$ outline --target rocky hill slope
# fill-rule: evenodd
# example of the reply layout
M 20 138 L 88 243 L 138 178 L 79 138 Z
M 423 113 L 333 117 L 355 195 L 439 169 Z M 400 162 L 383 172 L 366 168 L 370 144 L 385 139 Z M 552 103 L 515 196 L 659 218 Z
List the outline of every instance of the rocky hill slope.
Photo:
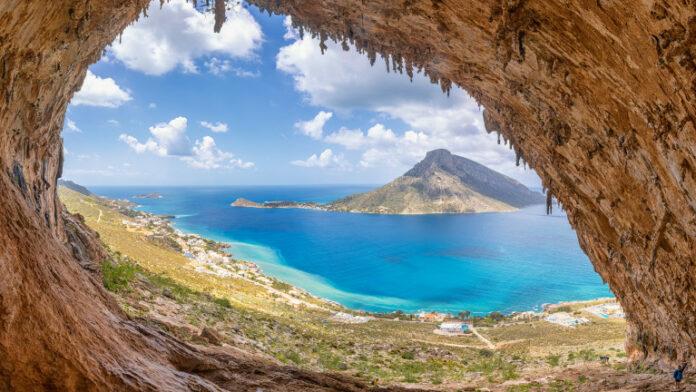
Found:
M 58 185 L 72 190 L 86 196 L 92 195 L 92 192 L 87 189 L 87 188 L 72 181 L 68 180 L 59 179 L 58 181 Z
M 465 213 L 511 211 L 527 205 L 544 203 L 545 199 L 540 193 L 533 192 L 515 180 L 492 170 L 471 160 L 455 155 L 444 149 L 430 151 L 424 159 L 402 176 L 374 191 L 350 196 L 329 204 L 327 208 L 331 210 L 391 214 Z

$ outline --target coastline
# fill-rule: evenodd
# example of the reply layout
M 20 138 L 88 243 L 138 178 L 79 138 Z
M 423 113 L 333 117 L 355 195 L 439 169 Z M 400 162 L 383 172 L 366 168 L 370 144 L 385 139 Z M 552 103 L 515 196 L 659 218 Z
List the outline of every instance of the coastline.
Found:
M 233 259 L 256 265 L 260 273 L 267 278 L 280 281 L 319 300 L 336 305 L 347 311 L 363 314 L 382 315 L 397 313 L 412 316 L 425 312 L 448 314 L 456 314 L 456 310 L 434 307 L 420 308 L 414 301 L 394 297 L 374 296 L 344 291 L 335 287 L 323 277 L 306 272 L 288 265 L 283 259 L 282 255 L 278 250 L 263 244 L 239 241 L 222 238 L 213 234 L 177 224 L 177 219 L 192 215 L 190 214 L 175 215 L 161 214 L 155 214 L 141 210 L 142 206 L 138 205 L 133 208 L 138 212 L 167 218 L 170 226 L 175 230 L 185 234 L 199 236 L 207 241 L 211 241 L 223 245 L 225 254 Z M 489 311 L 471 311 L 472 316 L 484 317 L 492 312 L 497 312 L 507 315 L 511 315 L 528 312 L 542 312 L 548 307 L 554 307 L 595 302 L 615 298 L 609 297 L 593 297 L 584 299 L 542 303 L 522 309 L 497 309 Z M 373 310 L 347 305 L 351 303 L 370 303 L 373 308 L 381 308 L 385 310 Z M 295 284 L 298 281 L 303 281 L 302 285 Z
M 164 203 L 148 204 L 137 209 L 150 209 L 151 213 L 119 207 L 126 203 L 61 191 L 61 199 L 71 213 L 80 214 L 88 225 L 99 232 L 110 253 L 110 258 L 103 262 L 104 286 L 111 291 L 124 311 L 188 342 L 225 347 L 259 355 L 279 363 L 314 370 L 346 372 L 366 381 L 386 385 L 390 383 L 422 387 L 465 385 L 490 385 L 510 379 L 527 380 L 529 375 L 548 374 L 548 359 L 559 358 L 559 365 L 576 366 L 595 360 L 598 355 L 607 355 L 617 362 L 623 361 L 624 320 L 604 316 L 609 307 L 597 307 L 597 317 L 584 304 L 552 312 L 529 312 L 515 315 L 489 314 L 482 316 L 465 313 L 438 314 L 409 312 L 367 313 L 354 310 L 274 279 L 261 263 L 248 263 L 249 258 L 230 257 L 239 247 L 274 253 L 269 248 L 230 241 L 215 241 L 230 237 L 204 224 L 205 219 L 184 219 L 178 221 L 170 215 L 183 215 L 187 212 Z M 126 272 L 135 270 L 125 281 L 118 280 Z M 561 324 L 565 321 L 576 322 L 580 326 Z M 489 370 L 483 376 L 479 372 L 484 367 Z

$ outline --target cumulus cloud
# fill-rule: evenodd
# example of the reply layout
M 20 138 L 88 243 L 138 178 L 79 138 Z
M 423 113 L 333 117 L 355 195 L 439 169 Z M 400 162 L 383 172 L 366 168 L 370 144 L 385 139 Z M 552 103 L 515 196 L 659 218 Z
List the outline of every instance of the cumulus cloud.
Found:
M 306 35 L 302 38 L 292 30 L 288 18 L 286 22 L 289 44 L 281 48 L 276 58 L 276 68 L 291 76 L 296 90 L 303 94 L 309 104 L 347 114 L 359 110 L 373 111 L 384 118 L 399 121 L 406 126 L 404 131 L 396 132 L 377 122 L 368 130 L 340 128 L 325 135 L 323 124 L 321 130 L 313 133 L 311 137 L 361 153 L 360 165 L 364 167 L 385 166 L 406 169 L 424 157 L 426 152 L 438 148 L 446 148 L 454 153 L 468 157 L 528 184 L 538 184 L 538 178 L 533 171 L 515 167 L 514 153 L 506 147 L 497 144 L 496 137 L 485 133 L 481 110 L 475 101 L 464 91 L 455 87 L 449 97 L 442 93 L 441 89 L 422 74 L 415 74 L 412 81 L 405 75 L 386 72 L 386 64 L 379 58 L 373 67 L 366 56 L 358 53 L 352 48 L 345 52 L 338 43 L 327 42 L 328 50 L 322 55 L 318 40 Z
M 166 123 L 159 123 L 148 128 L 151 136 L 146 142 L 141 142 L 136 138 L 127 134 L 120 134 L 119 139 L 138 153 L 150 152 L 160 156 L 186 156 L 191 154 L 191 145 L 186 133 L 188 122 L 186 117 L 179 116 Z
M 329 112 L 321 111 L 312 119 L 307 121 L 299 121 L 294 124 L 295 128 L 301 133 L 314 139 L 321 139 L 324 131 L 324 127 L 328 120 L 332 119 L 333 113 Z
M 153 140 L 149 139 L 144 143 L 140 143 L 137 138 L 127 134 L 121 134 L 118 139 L 126 144 L 137 153 L 140 154 L 146 152 L 151 152 L 156 154 L 160 156 L 167 156 L 167 150 L 161 147 Z
M 121 37 L 110 46 L 110 54 L 129 68 L 150 75 L 161 75 L 178 68 L 185 72 L 194 73 L 199 72 L 196 59 L 213 55 L 241 59 L 252 59 L 263 40 L 261 28 L 249 11 L 240 5 L 233 6 L 227 13 L 227 20 L 218 34 L 213 31 L 214 15 L 210 12 L 198 12 L 190 2 L 185 0 L 170 0 L 160 7 L 160 1 L 152 0 L 148 10 L 148 15 L 126 29 Z M 222 72 L 225 65 L 224 60 L 219 60 L 207 68 Z
M 325 149 L 320 155 L 313 154 L 305 160 L 296 160 L 291 162 L 293 165 L 302 167 L 313 168 L 331 168 L 348 169 L 350 166 L 342 154 L 334 154 L 331 149 Z
M 128 134 L 121 134 L 118 139 L 127 145 L 138 154 L 151 153 L 161 157 L 177 157 L 191 167 L 202 169 L 236 168 L 247 169 L 255 167 L 254 163 L 235 158 L 234 154 L 219 149 L 213 137 L 205 136 L 192 144 L 186 134 L 188 123 L 187 117 L 179 116 L 165 123 L 159 123 L 149 127 L 150 137 L 144 142 L 139 141 L 136 137 Z
M 67 132 L 80 133 L 82 132 L 80 128 L 78 127 L 74 121 L 69 118 L 66 118 L 65 126 L 64 128 Z
M 115 108 L 120 106 L 132 99 L 131 95 L 120 87 L 112 78 L 102 78 L 93 74 L 92 72 L 88 70 L 85 79 L 81 88 L 74 96 L 71 102 L 72 105 L 79 106 L 79 105 L 100 107 Z
M 210 122 L 206 121 L 201 121 L 200 124 L 203 127 L 208 129 L 213 132 L 218 133 L 224 133 L 228 131 L 228 126 L 226 123 L 222 122 L 218 122 L 214 124 Z
M 398 139 L 396 135 L 392 130 L 387 128 L 382 124 L 378 123 L 373 126 L 365 133 L 359 129 L 352 129 L 342 128 L 337 131 L 326 136 L 324 140 L 329 143 L 338 144 L 348 149 L 354 150 L 374 146 L 387 146 L 396 143 Z

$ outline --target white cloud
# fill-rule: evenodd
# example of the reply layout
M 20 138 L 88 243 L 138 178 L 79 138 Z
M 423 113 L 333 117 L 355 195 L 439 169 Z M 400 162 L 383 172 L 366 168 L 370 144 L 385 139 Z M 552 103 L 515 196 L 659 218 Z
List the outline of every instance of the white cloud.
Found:
M 68 133 L 69 132 L 78 133 L 82 133 L 81 129 L 77 126 L 75 122 L 69 118 L 66 118 L 66 121 L 64 129 L 66 129 Z
M 214 15 L 210 12 L 198 12 L 188 0 L 170 0 L 160 7 L 160 0 L 152 0 L 148 10 L 148 15 L 124 30 L 122 37 L 111 44 L 110 53 L 129 68 L 151 75 L 162 75 L 179 67 L 185 72 L 198 73 L 197 59 L 211 55 L 226 56 L 233 58 L 248 59 L 253 58 L 263 39 L 261 28 L 249 11 L 237 4 L 227 11 L 227 20 L 218 34 L 213 31 Z
M 332 168 L 347 169 L 351 166 L 345 159 L 342 154 L 334 154 L 331 149 L 325 149 L 320 155 L 312 154 L 307 160 L 296 160 L 291 162 L 293 165 L 310 168 Z
M 213 57 L 203 63 L 210 74 L 217 76 L 222 76 L 228 73 L 233 73 L 236 77 L 249 78 L 259 77 L 260 75 L 259 71 L 255 72 L 249 71 L 242 68 L 233 66 L 231 61 L 227 59 L 220 59 L 216 57 Z
M 327 121 L 331 119 L 334 114 L 330 112 L 320 111 L 312 120 L 296 122 L 294 125 L 296 129 L 300 131 L 301 133 L 314 139 L 320 139 L 324 133 L 323 129 Z
M 228 131 L 228 126 L 226 123 L 222 122 L 218 122 L 214 124 L 210 122 L 205 121 L 201 121 L 200 124 L 203 127 L 208 129 L 213 132 L 218 133 L 224 133 Z
M 158 146 L 165 151 L 164 155 L 185 156 L 190 154 L 190 142 L 186 135 L 186 132 L 188 121 L 186 117 L 179 116 L 166 123 L 160 123 L 148 128 L 150 132 L 154 137 Z
M 114 119 L 111 119 L 107 120 L 107 123 L 111 125 L 116 126 L 120 125 L 119 121 Z
M 148 108 L 151 109 L 153 109 L 157 108 L 157 104 L 153 102 L 152 102 L 148 104 Z
M 121 134 L 118 138 L 138 154 L 149 152 L 161 157 L 177 157 L 191 167 L 203 169 L 238 168 L 247 169 L 255 167 L 254 163 L 235 158 L 233 154 L 222 150 L 218 148 L 214 139 L 210 136 L 205 136 L 201 139 L 197 140 L 191 145 L 190 141 L 186 135 L 188 121 L 186 117 L 179 116 L 166 123 L 159 123 L 148 128 L 151 136 L 146 142 L 140 142 L 136 137 L 126 134 Z
M 233 153 L 225 152 L 217 148 L 215 141 L 211 136 L 204 136 L 202 140 L 197 140 L 192 150 L 192 155 L 181 159 L 191 167 L 203 169 L 236 168 L 249 169 L 255 166 L 253 162 L 246 162 L 240 159 L 234 157 Z
M 366 130 L 341 128 L 323 137 L 324 129 L 313 133 L 312 137 L 362 153 L 360 165 L 364 167 L 389 166 L 403 170 L 407 169 L 424 157 L 426 152 L 438 148 L 446 148 L 455 153 L 472 159 L 528 184 L 538 184 L 538 178 L 534 172 L 515 166 L 515 154 L 506 147 L 497 144 L 495 135 L 489 135 L 485 132 L 481 110 L 475 101 L 464 91 L 458 88 L 453 88 L 449 97 L 442 93 L 441 89 L 422 74 L 415 74 L 412 81 L 405 75 L 386 72 L 386 65 L 382 59 L 378 59 L 373 68 L 365 55 L 357 53 L 354 49 L 345 52 L 338 43 L 326 42 L 328 48 L 323 56 L 317 40 L 306 35 L 303 39 L 289 28 L 285 38 L 293 41 L 280 49 L 276 59 L 276 67 L 293 78 L 296 91 L 302 92 L 309 104 L 347 114 L 357 110 L 373 111 L 383 118 L 400 122 L 406 126 L 404 131 L 396 132 L 379 123 Z
M 254 162 L 244 161 L 238 158 L 234 158 L 229 161 L 230 166 L 234 168 L 249 169 L 254 168 L 255 166 Z
M 160 147 L 154 140 L 150 139 L 144 143 L 140 143 L 137 138 L 127 134 L 121 134 L 118 139 L 126 144 L 137 153 L 140 154 L 146 152 L 151 152 L 156 154 L 160 156 L 166 156 L 166 149 Z
M 93 74 L 92 72 L 88 70 L 83 84 L 80 90 L 73 97 L 71 104 L 77 106 L 81 105 L 90 106 L 114 108 L 118 107 L 131 100 L 131 95 L 120 87 L 117 84 L 112 78 L 102 78 Z
M 350 130 L 352 129 L 342 128 L 337 131 L 326 136 L 324 140 L 329 143 L 338 144 L 348 149 L 354 150 L 372 146 L 385 146 L 396 143 L 398 139 L 396 135 L 391 129 L 387 129 L 383 124 L 378 123 L 368 129 L 366 134 L 360 129 Z
M 192 156 L 183 158 L 183 160 L 191 166 L 196 168 L 209 169 L 218 169 L 226 161 L 232 159 L 233 155 L 218 149 L 213 138 L 209 136 L 205 136 L 202 140 L 198 140 L 195 144 L 192 151 L 193 152 Z
M 119 139 L 133 149 L 137 153 L 151 152 L 161 156 L 186 156 L 191 154 L 191 149 L 190 142 L 186 134 L 188 122 L 187 118 L 179 116 L 166 123 L 159 123 L 153 126 L 149 127 L 149 131 L 152 136 L 144 143 L 139 142 L 137 138 L 126 134 L 120 134 Z

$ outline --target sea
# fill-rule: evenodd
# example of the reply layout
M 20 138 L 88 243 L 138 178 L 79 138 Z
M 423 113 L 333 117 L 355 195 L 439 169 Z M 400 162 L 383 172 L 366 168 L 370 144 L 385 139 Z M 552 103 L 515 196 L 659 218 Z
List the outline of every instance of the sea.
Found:
M 352 309 L 376 312 L 402 311 L 406 312 L 433 311 L 458 313 L 466 310 L 478 315 L 496 311 L 504 312 L 539 310 L 544 304 L 614 296 L 579 247 L 577 237 L 562 211 L 547 215 L 543 205 L 531 206 L 512 213 L 489 213 L 404 216 L 363 214 L 297 209 L 262 209 L 233 207 L 229 204 L 240 197 L 259 202 L 281 200 L 327 202 L 355 193 L 375 189 L 375 185 L 335 186 L 240 186 L 184 187 L 139 186 L 125 187 L 89 187 L 95 193 L 109 198 L 126 199 L 136 202 L 141 211 L 175 216 L 172 222 L 177 229 L 230 244 L 229 252 L 236 258 L 254 262 L 267 274 Z M 161 194 L 160 199 L 137 199 L 132 196 L 155 192 Z

